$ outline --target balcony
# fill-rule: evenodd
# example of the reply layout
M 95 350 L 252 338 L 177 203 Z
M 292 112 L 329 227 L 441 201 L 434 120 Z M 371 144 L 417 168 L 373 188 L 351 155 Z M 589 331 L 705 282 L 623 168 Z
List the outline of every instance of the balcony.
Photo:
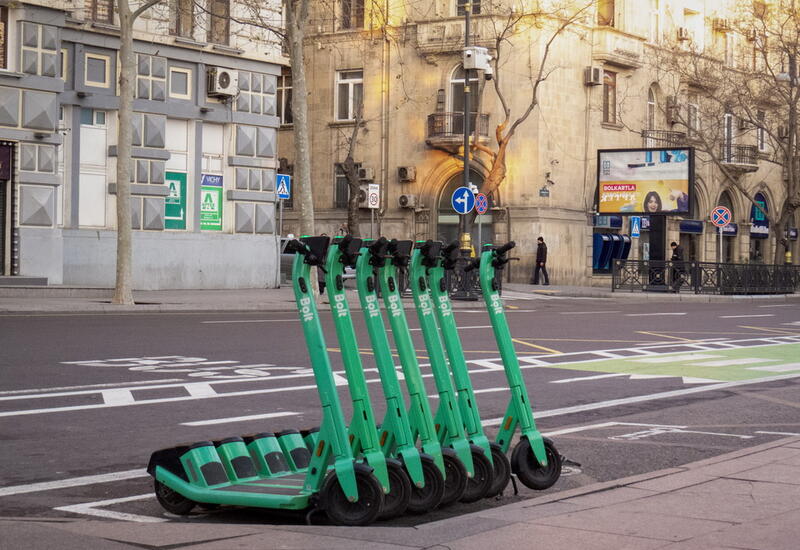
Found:
M 452 19 L 440 19 L 433 21 L 422 21 L 416 23 L 416 30 L 417 52 L 423 55 L 463 52 L 464 44 L 464 18 L 454 18 Z M 487 17 L 475 16 L 471 22 L 471 45 L 493 48 L 495 44 L 494 38 L 495 34 L 491 19 Z
M 643 147 L 648 148 L 681 148 L 687 146 L 687 135 L 683 132 L 656 130 L 642 130 Z
M 427 135 L 426 144 L 455 152 L 463 145 L 464 123 L 464 113 L 460 112 L 443 112 L 428 115 L 427 124 Z M 474 136 L 475 126 L 477 122 L 478 138 L 483 144 L 489 140 L 489 114 L 473 114 L 470 123 L 470 131 Z
M 593 59 L 629 69 L 635 69 L 643 66 L 644 39 L 618 30 L 611 27 L 601 27 L 595 29 L 593 33 Z
M 721 161 L 727 168 L 736 170 L 742 172 L 754 172 L 758 170 L 758 151 L 756 146 L 748 145 L 723 144 L 721 151 Z

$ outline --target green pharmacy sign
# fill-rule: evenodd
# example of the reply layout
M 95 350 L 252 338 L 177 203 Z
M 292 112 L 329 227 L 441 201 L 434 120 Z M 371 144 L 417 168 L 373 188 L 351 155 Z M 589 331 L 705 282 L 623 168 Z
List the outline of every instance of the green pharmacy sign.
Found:
M 173 172 L 166 172 L 165 177 L 165 182 L 169 190 L 168 194 L 165 199 L 165 229 L 180 230 L 186 230 L 187 194 L 187 176 L 185 173 Z
M 200 230 L 218 231 L 222 231 L 222 210 L 223 188 L 223 177 L 218 175 L 213 175 L 203 174 L 201 181 L 200 214 Z

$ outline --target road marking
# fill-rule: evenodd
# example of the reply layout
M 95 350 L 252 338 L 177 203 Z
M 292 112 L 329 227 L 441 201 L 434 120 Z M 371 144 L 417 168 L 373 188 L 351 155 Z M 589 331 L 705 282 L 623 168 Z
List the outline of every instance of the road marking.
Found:
M 253 420 L 265 419 L 281 417 L 299 415 L 299 412 L 280 412 L 243 416 L 206 420 L 181 423 L 180 425 L 193 427 L 200 426 L 214 425 L 237 422 Z
M 11 395 L 23 395 L 23 398 L 33 398 L 38 397 L 35 395 L 26 395 L 40 392 L 69 391 L 90 389 L 95 390 L 103 388 L 109 388 L 135 385 L 158 384 L 180 382 L 184 379 L 175 379 L 150 380 L 135 382 L 112 383 L 88 385 L 41 388 L 18 390 L 0 391 L 0 396 Z
M 186 384 L 185 387 L 190 396 L 201 398 L 213 396 L 217 394 L 216 390 L 213 389 L 209 383 L 194 383 L 190 384 Z
M 534 416 L 538 419 L 542 418 L 572 414 L 601 409 L 616 407 L 631 404 L 671 398 L 687 395 L 719 390 L 747 385 L 800 378 L 800 374 L 788 374 L 752 380 L 744 380 L 714 384 L 709 385 L 657 393 L 610 400 L 544 411 L 535 412 Z M 505 419 L 501 417 L 484 421 L 482 426 L 497 426 Z
M 790 372 L 800 370 L 800 363 L 790 363 L 786 364 L 780 365 L 775 365 L 756 367 L 751 367 L 746 370 L 762 371 L 769 372 Z
M 798 305 L 796 304 L 773 304 L 769 305 L 759 305 L 758 307 L 762 308 L 779 307 L 795 307 Z
M 524 345 L 534 348 L 542 350 L 554 354 L 561 354 L 562 352 L 553 349 L 538 345 L 529 343 L 518 339 L 512 338 L 513 342 Z
M 800 433 L 785 432 L 767 431 L 757 431 L 754 433 L 772 435 L 793 436 L 800 436 Z
M 37 492 L 54 490 L 66 488 L 90 485 L 109 482 L 113 482 L 144 477 L 148 475 L 145 469 L 136 469 L 90 476 L 84 476 L 60 480 L 5 487 L 0 487 L 0 497 Z
M 579 315 L 600 314 L 607 314 L 620 313 L 620 311 L 614 310 L 610 310 L 608 311 L 589 311 L 567 312 L 560 312 L 561 315 Z
M 105 390 L 101 392 L 104 403 L 110 406 L 117 406 L 129 404 L 135 402 L 133 395 L 129 389 L 114 389 L 112 390 Z
M 629 314 L 625 314 L 625 316 L 639 317 L 644 316 L 683 316 L 688 314 L 684 312 L 658 312 L 656 313 L 647 313 Z
M 690 430 L 686 430 L 687 426 L 659 426 L 635 432 L 607 437 L 611 440 L 638 440 L 658 435 L 676 433 L 682 433 L 708 435 L 723 437 L 732 437 L 742 439 L 751 439 L 755 436 L 698 431 Z
M 54 510 L 99 517 L 116 520 L 143 523 L 160 523 L 170 521 L 163 518 L 111 511 L 98 509 L 98 507 L 154 498 L 152 494 L 145 494 L 133 496 L 106 500 L 54 508 Z
M 464 326 L 458 327 L 458 330 L 479 329 L 483 329 L 492 328 L 492 326 L 490 325 L 481 325 L 479 326 Z M 410 331 L 419 331 L 422 329 L 420 328 L 411 328 Z
M 718 318 L 725 319 L 743 318 L 760 317 L 774 317 L 774 314 L 746 314 L 742 315 L 723 315 Z
M 285 319 L 265 319 L 243 320 L 228 320 L 206 321 L 201 321 L 202 324 L 224 324 L 247 323 L 258 323 L 281 322 L 285 322 L 290 321 L 299 322 L 299 319 L 293 318 L 289 318 Z
M 689 353 L 691 354 L 677 355 L 671 355 L 655 357 L 634 358 L 633 361 L 639 363 L 657 363 L 686 362 L 705 359 L 717 359 L 721 356 L 717 355 L 695 353 Z
M 710 367 L 719 367 L 767 362 L 774 362 L 778 359 L 752 358 L 745 358 L 741 358 L 725 360 L 701 362 L 699 363 L 694 363 L 695 366 Z
M 679 341 L 692 342 L 696 340 L 675 336 L 665 334 L 646 331 L 636 331 L 637 333 L 652 336 L 663 338 L 679 340 Z
M 579 377 L 562 379 L 552 381 L 549 383 L 561 384 L 565 383 L 578 382 L 590 380 L 594 380 L 608 378 L 627 376 L 629 375 L 626 373 L 613 373 L 609 374 L 605 374 L 590 376 Z

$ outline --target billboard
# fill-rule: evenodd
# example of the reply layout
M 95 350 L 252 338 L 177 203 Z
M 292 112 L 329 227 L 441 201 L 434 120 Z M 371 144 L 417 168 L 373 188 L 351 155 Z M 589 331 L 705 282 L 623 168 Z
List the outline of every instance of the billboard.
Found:
M 668 214 L 689 214 L 691 201 L 693 196 L 694 162 L 694 149 L 686 148 L 630 149 L 598 150 L 598 171 L 597 202 L 599 214 L 650 215 L 662 213 Z

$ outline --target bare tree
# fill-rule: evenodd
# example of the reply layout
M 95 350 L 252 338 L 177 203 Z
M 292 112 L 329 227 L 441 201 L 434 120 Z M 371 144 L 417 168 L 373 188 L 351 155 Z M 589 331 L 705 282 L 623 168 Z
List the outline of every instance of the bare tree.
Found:
M 146 0 L 133 9 L 129 0 L 117 0 L 117 7 L 120 25 L 120 36 L 119 117 L 117 143 L 117 164 L 116 169 L 117 191 L 117 238 L 115 290 L 112 299 L 113 304 L 129 305 L 134 304 L 132 290 L 132 228 L 130 202 L 131 193 L 130 182 L 130 173 L 132 153 L 132 118 L 136 64 L 133 48 L 133 29 L 136 19 L 162 0 Z
M 686 132 L 691 144 L 696 148 L 700 162 L 712 165 L 723 178 L 723 188 L 734 188 L 767 218 L 776 243 L 774 263 L 782 263 L 785 250 L 789 246 L 785 233 L 800 205 L 800 146 L 798 120 L 800 88 L 796 65 L 800 50 L 800 12 L 793 2 L 770 3 L 737 0 L 734 18 L 714 21 L 714 41 L 702 44 L 696 37 L 667 43 L 655 53 L 654 64 L 660 86 L 679 99 L 669 107 L 668 121 Z M 756 168 L 759 160 L 778 168 L 782 175 L 770 189 L 775 205 L 767 210 L 755 199 L 762 186 L 746 175 Z

